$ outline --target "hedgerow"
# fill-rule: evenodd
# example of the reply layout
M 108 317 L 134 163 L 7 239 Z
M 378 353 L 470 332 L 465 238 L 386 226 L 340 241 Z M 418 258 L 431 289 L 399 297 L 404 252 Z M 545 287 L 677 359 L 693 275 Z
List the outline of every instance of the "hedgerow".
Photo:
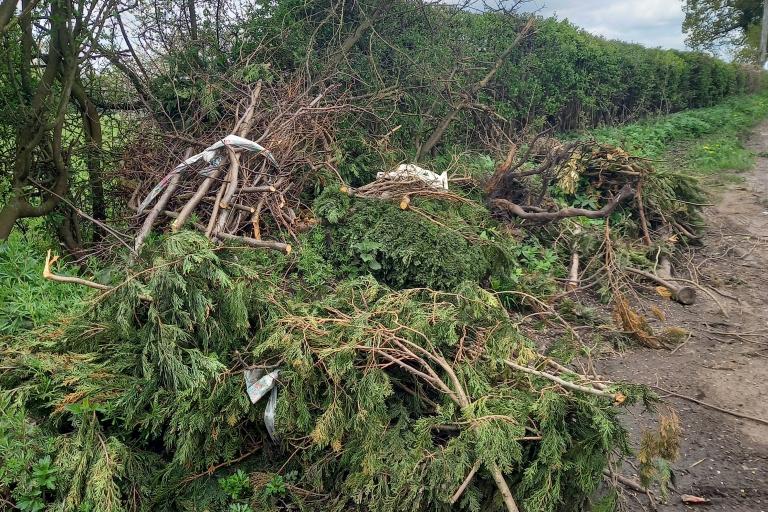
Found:
M 561 132 L 621 123 L 651 115 L 714 105 L 734 95 L 754 92 L 761 87 L 761 72 L 699 53 L 654 48 L 596 37 L 564 20 L 537 18 L 534 31 L 508 55 L 496 76 L 478 92 L 476 108 L 459 112 L 431 157 L 449 154 L 452 148 L 486 149 L 485 143 L 496 135 L 492 127 L 500 122 L 509 131 L 554 124 Z M 408 1 L 391 3 L 386 15 L 376 21 L 376 32 L 360 39 L 346 54 L 336 80 L 357 98 L 372 95 L 378 98 L 368 115 L 357 112 L 344 124 L 337 164 L 344 178 L 354 185 L 371 179 L 371 167 L 382 163 L 377 151 L 368 141 L 398 127 L 386 140 L 395 160 L 411 158 L 441 119 L 452 107 L 455 96 L 460 96 L 481 79 L 488 67 L 518 34 L 525 22 L 525 17 L 458 11 L 442 6 L 423 6 Z M 185 51 L 169 56 L 169 71 L 155 80 L 155 93 L 172 119 L 182 119 L 185 112 L 203 110 L 210 123 L 218 122 L 217 106 L 230 87 L 220 79 L 214 88 L 210 77 L 220 74 L 242 83 L 271 82 L 279 80 L 280 73 L 308 69 L 319 76 L 333 53 L 335 37 L 332 24 L 317 23 L 327 5 L 320 1 L 301 2 L 283 1 L 252 11 L 250 17 L 242 21 L 230 49 L 212 53 L 207 60 L 191 59 Z M 352 10 L 344 22 L 353 25 L 364 19 L 358 10 Z M 259 57 L 244 64 L 237 59 L 252 52 Z M 179 80 L 178 76 L 201 74 L 201 80 Z
M 756 91 L 760 86 L 760 73 L 744 66 L 726 62 L 700 53 L 650 48 L 594 36 L 566 21 L 538 18 L 532 34 L 508 56 L 498 74 L 480 93 L 479 102 L 516 128 L 544 122 L 568 130 L 618 123 L 655 113 L 666 113 L 713 105 L 733 95 Z M 441 6 L 417 7 L 409 2 L 395 3 L 377 26 L 378 37 L 363 38 L 349 53 L 348 64 L 352 74 L 361 79 L 349 83 L 359 94 L 396 84 L 401 92 L 394 103 L 383 97 L 380 109 L 387 113 L 384 127 L 374 117 L 365 128 L 373 133 L 385 133 L 393 126 L 401 127 L 393 136 L 391 145 L 408 154 L 426 138 L 432 127 L 427 116 L 439 118 L 452 103 L 435 88 L 435 81 L 449 80 L 448 87 L 457 91 L 465 90 L 485 73 L 485 68 L 464 69 L 460 62 L 492 62 L 521 29 L 526 19 L 519 16 L 512 19 L 492 13 L 456 12 Z M 267 20 L 256 16 L 245 24 L 242 43 L 236 49 L 263 47 L 265 40 L 288 24 L 314 29 L 308 12 L 322 7 L 313 3 L 280 2 Z M 443 138 L 442 147 L 479 145 L 488 123 L 480 111 L 460 113 Z M 301 53 L 289 54 L 288 48 L 308 44 L 302 30 L 293 30 L 289 44 L 272 49 L 283 67 L 290 69 L 308 65 L 323 68 L 322 51 L 314 57 Z M 344 162 L 358 158 L 360 148 L 349 147 Z M 320 27 L 316 42 L 332 36 L 328 27 Z

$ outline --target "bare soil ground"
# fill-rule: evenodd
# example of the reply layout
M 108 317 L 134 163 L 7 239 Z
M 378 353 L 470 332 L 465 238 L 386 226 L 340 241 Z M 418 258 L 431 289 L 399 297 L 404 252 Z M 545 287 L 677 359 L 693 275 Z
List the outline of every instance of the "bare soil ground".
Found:
M 704 210 L 709 227 L 702 239 L 702 246 L 692 251 L 688 267 L 679 269 L 682 278 L 689 272 L 701 283 L 720 290 L 723 294 L 713 292 L 716 300 L 699 290 L 697 304 L 684 306 L 647 295 L 667 316 L 657 327 L 683 327 L 692 333 L 691 337 L 673 352 L 639 348 L 597 362 L 598 371 L 607 377 L 652 385 L 745 415 L 768 419 L 768 157 L 768 122 L 757 127 L 747 145 L 758 157 L 754 169 L 744 175 L 745 182 L 715 193 L 716 204 Z M 741 419 L 658 391 L 678 412 L 684 429 L 680 457 L 674 464 L 677 494 L 672 493 L 667 502 L 658 504 L 659 511 L 702 509 L 737 512 L 768 511 L 768 425 L 747 419 Z M 628 419 L 635 437 L 652 423 L 651 419 L 630 413 Z M 629 510 L 650 510 L 646 498 L 629 494 L 626 504 Z M 710 505 L 686 506 L 679 494 L 691 494 L 712 500 Z

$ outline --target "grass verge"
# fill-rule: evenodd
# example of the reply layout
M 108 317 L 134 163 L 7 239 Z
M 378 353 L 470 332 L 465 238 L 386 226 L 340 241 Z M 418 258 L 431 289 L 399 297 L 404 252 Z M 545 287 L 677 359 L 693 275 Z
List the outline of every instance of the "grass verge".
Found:
M 713 107 L 691 110 L 619 127 L 601 129 L 594 132 L 595 136 L 602 141 L 621 145 L 634 153 L 657 161 L 657 167 L 670 171 L 683 172 L 701 179 L 709 186 L 719 186 L 742 181 L 739 173 L 749 170 L 753 166 L 756 155 L 743 145 L 746 137 L 753 127 L 768 116 L 768 91 L 757 94 L 735 97 Z

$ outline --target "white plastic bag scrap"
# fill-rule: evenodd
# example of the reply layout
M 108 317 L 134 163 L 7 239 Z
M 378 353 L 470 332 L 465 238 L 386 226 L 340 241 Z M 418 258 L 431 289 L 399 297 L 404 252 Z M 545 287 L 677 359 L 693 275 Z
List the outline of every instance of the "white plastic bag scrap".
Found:
M 175 169 L 177 171 L 192 165 L 201 159 L 208 163 L 218 163 L 218 150 L 226 146 L 240 148 L 256 152 L 263 152 L 273 165 L 277 166 L 277 163 L 272 154 L 261 145 L 248 139 L 232 134 L 230 134 L 207 148 L 202 152 L 187 159 L 177 166 Z
M 413 164 L 402 164 L 394 171 L 377 173 L 377 179 L 394 179 L 392 180 L 417 178 L 433 187 L 448 190 L 448 182 L 447 171 L 439 175 L 433 172 Z
M 246 391 L 253 405 L 256 403 L 274 387 L 279 373 L 279 369 L 263 376 L 263 370 L 259 369 L 249 369 L 244 371 L 244 376 L 246 384 Z
M 275 416 L 277 401 L 277 388 L 275 385 L 272 389 L 267 405 L 265 409 L 264 420 L 268 433 L 274 442 L 278 442 L 278 437 L 275 428 Z
M 266 427 L 271 439 L 276 442 L 278 439 L 275 429 L 275 416 L 278 396 L 277 379 L 280 370 L 276 370 L 264 375 L 264 370 L 260 369 L 248 369 L 243 372 L 246 385 L 246 391 L 253 405 L 267 394 L 271 390 L 270 397 L 266 406 L 264 416 L 264 420 Z
M 239 148 L 251 151 L 263 153 L 274 166 L 278 167 L 277 162 L 271 152 L 259 144 L 248 139 L 232 134 L 230 134 L 207 148 L 203 151 L 188 158 L 178 165 L 160 181 L 138 207 L 139 215 L 154 200 L 167 185 L 170 181 L 174 174 L 182 172 L 197 162 L 201 160 L 216 166 L 220 163 L 221 159 L 219 155 L 219 150 L 224 147 L 228 147 Z M 200 172 L 205 175 L 213 169 L 209 167 Z

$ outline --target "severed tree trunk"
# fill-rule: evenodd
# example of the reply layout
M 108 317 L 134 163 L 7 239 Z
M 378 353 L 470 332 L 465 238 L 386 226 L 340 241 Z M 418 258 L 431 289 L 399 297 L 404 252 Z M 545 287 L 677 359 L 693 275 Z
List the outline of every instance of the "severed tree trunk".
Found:
M 626 270 L 633 273 L 644 277 L 669 290 L 671 294 L 671 298 L 677 302 L 684 305 L 691 305 L 695 303 L 696 299 L 696 290 L 692 287 L 678 284 L 672 281 L 671 270 L 671 265 L 667 257 L 662 257 L 659 263 L 659 267 L 655 274 L 638 269 L 627 267 Z

